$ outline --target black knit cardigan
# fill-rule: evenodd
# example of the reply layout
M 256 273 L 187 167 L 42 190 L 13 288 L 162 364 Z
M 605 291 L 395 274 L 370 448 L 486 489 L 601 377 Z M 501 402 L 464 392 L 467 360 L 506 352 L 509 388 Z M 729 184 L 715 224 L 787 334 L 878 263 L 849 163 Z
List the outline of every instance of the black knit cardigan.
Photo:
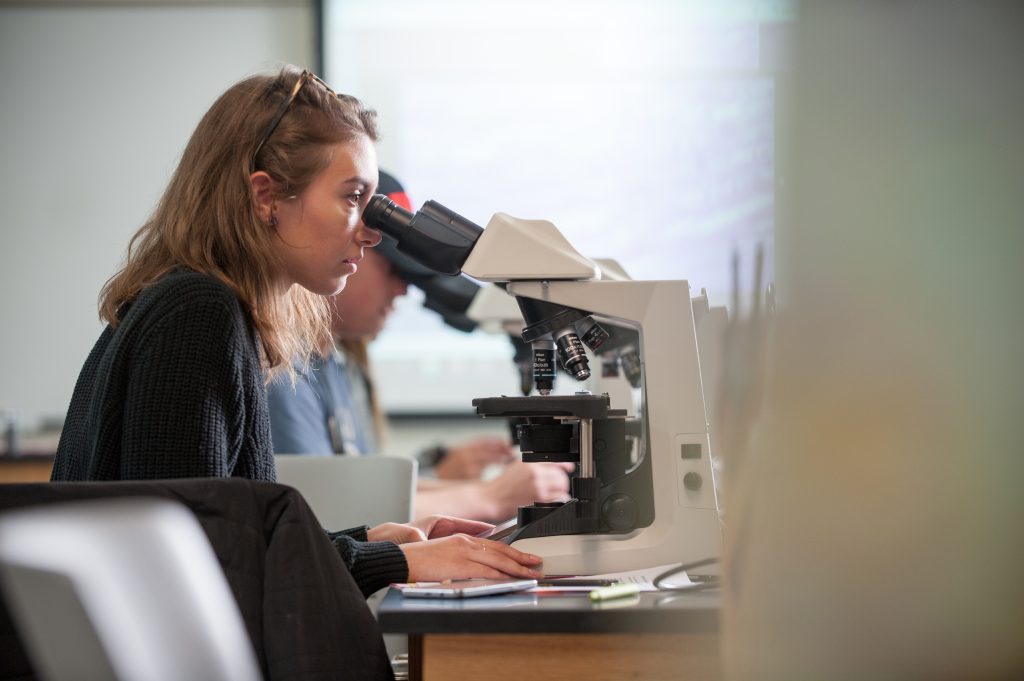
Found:
M 180 268 L 161 278 L 121 310 L 118 328 L 105 328 L 83 366 L 70 403 L 53 468 L 53 481 L 170 479 L 175 478 L 232 477 L 269 481 L 276 480 L 264 381 L 257 335 L 250 317 L 240 300 L 226 285 L 212 277 Z M 394 581 L 405 581 L 408 571 L 403 552 L 392 542 L 366 542 L 366 527 L 331 533 L 332 540 L 363 593 L 368 595 Z

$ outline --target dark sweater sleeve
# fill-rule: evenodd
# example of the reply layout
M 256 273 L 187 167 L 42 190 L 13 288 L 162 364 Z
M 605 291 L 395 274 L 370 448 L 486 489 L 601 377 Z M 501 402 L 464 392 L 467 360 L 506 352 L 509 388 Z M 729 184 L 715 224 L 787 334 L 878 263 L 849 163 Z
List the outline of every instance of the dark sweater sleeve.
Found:
M 405 582 L 408 577 L 408 565 L 404 555 L 398 545 L 390 541 L 376 542 L 367 541 L 367 527 L 363 526 L 337 532 L 327 532 L 330 539 L 364 595 L 368 597 L 380 589 L 396 582 Z

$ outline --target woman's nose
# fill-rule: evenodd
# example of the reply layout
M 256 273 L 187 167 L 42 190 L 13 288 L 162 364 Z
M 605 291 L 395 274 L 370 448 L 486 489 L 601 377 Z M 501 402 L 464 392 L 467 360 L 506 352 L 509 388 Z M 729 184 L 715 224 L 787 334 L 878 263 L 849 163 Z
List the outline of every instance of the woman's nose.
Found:
M 364 247 L 374 247 L 380 244 L 382 240 L 382 233 L 378 230 L 368 227 L 360 218 L 359 227 L 361 231 L 360 237 L 360 241 Z

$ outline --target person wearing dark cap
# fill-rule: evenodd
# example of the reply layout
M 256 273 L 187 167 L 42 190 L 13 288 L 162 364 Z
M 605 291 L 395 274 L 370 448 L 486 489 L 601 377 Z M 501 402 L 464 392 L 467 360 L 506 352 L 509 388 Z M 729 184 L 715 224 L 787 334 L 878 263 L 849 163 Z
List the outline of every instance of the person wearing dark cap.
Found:
M 425 288 L 436 275 L 398 252 L 392 241 L 366 251 L 357 274 L 351 278 L 345 294 L 332 298 L 332 345 L 306 370 L 301 372 L 294 390 L 290 382 L 275 381 L 268 387 L 273 447 L 276 453 L 317 455 L 378 453 L 385 434 L 384 419 L 376 401 L 367 352 L 369 342 L 384 328 L 396 298 L 406 293 L 409 282 Z M 434 478 L 421 476 L 417 484 L 416 516 L 440 514 L 500 521 L 513 516 L 518 506 L 539 502 L 568 499 L 570 464 L 526 464 L 516 459 L 511 443 L 500 437 L 484 437 L 446 448 L 435 448 L 420 457 L 422 471 L 431 467 Z M 398 181 L 381 170 L 378 191 L 410 210 L 412 205 Z M 500 475 L 485 482 L 480 480 L 482 469 L 493 463 L 507 464 Z

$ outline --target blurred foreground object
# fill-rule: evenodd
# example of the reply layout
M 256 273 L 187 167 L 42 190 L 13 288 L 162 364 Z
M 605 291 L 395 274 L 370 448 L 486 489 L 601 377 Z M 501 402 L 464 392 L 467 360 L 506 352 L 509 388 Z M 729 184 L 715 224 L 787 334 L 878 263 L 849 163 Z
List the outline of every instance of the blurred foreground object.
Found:
M 798 15 L 791 94 L 780 99 L 789 117 L 781 147 L 783 193 L 777 237 L 779 310 L 761 410 L 750 423 L 729 426 L 750 434 L 738 469 L 730 471 L 728 599 L 724 616 L 726 664 L 732 679 L 1020 678 L 1024 671 L 1023 497 L 1018 486 L 1024 477 L 1024 303 L 1024 4 L 1007 2 L 804 3 Z
M 254 681 L 262 678 L 241 614 L 216 557 L 198 521 L 182 504 L 168 500 L 138 498 L 80 501 L 6 512 L 0 516 L 0 582 L 38 677 L 51 681 L 98 679 L 149 681 L 204 678 L 210 681 Z

